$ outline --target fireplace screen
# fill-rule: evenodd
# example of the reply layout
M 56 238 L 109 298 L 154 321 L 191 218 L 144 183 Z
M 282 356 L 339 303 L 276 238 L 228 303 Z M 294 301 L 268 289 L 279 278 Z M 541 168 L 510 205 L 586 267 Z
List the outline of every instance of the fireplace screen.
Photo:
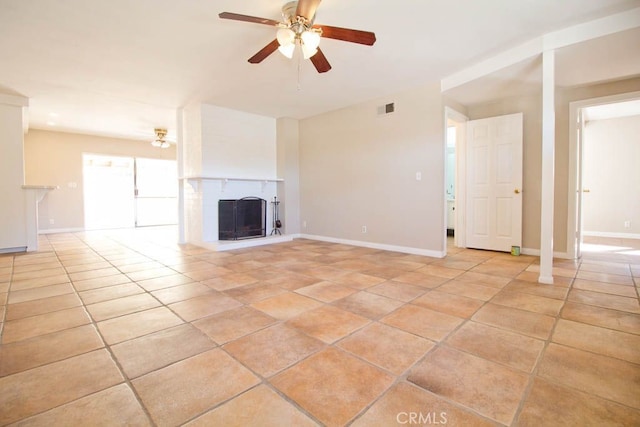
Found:
M 254 197 L 245 197 L 245 198 L 234 200 L 219 200 L 218 207 L 218 218 L 219 240 L 235 240 L 260 237 L 266 237 L 266 200 Z

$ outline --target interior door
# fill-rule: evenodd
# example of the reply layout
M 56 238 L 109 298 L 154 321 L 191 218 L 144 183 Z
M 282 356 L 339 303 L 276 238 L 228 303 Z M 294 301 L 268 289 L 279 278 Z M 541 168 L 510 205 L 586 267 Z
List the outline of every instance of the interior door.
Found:
M 521 246 L 522 234 L 522 163 L 523 141 L 523 117 L 522 113 L 469 121 L 467 123 L 467 143 L 466 156 L 467 160 L 466 211 L 467 220 L 466 247 L 499 251 L 510 251 L 512 246 Z

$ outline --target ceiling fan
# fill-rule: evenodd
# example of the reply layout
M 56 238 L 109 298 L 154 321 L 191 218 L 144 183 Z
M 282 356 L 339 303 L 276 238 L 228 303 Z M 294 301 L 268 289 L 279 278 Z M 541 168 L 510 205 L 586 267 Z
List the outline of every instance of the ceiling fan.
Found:
M 305 59 L 310 59 L 318 72 L 323 73 L 330 70 L 331 66 L 319 46 L 321 36 L 328 38 L 372 46 L 376 40 L 375 34 L 372 32 L 322 25 L 314 23 L 316 12 L 321 0 L 300 0 L 286 3 L 282 9 L 283 23 L 275 20 L 225 12 L 219 14 L 220 18 L 261 24 L 278 27 L 277 37 L 248 60 L 249 63 L 258 64 L 278 49 L 285 57 L 292 58 L 296 46 L 300 46 L 302 54 Z

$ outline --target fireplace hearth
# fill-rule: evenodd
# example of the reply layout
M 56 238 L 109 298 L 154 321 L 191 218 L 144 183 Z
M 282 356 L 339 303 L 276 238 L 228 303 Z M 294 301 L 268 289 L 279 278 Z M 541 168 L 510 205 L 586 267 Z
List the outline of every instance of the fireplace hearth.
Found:
M 266 200 L 255 197 L 246 197 L 239 199 L 218 200 L 218 240 L 237 240 L 264 237 L 266 237 Z

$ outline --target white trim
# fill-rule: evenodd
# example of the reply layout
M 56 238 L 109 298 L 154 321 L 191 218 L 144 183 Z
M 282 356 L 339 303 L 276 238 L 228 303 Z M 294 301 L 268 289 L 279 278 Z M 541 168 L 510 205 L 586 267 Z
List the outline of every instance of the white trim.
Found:
M 576 192 L 579 191 L 578 168 L 579 168 L 578 151 L 577 125 L 578 111 L 584 108 L 599 105 L 621 102 L 634 99 L 640 99 L 640 91 L 626 93 L 582 100 L 578 101 L 570 102 L 569 107 L 570 111 L 569 142 L 568 194 L 567 217 L 567 250 L 572 258 L 575 258 L 578 252 L 575 243 L 578 224 L 576 224 L 577 214 Z
M 539 55 L 542 51 L 542 46 L 543 42 L 541 37 L 537 37 L 511 49 L 506 50 L 494 56 L 444 78 L 441 81 L 441 92 L 444 92 L 500 70 L 534 56 Z
M 612 34 L 639 27 L 640 25 L 640 8 L 636 8 L 630 10 L 604 17 L 549 33 L 542 36 L 543 42 L 543 49 L 556 49 Z
M 444 161 L 446 166 L 447 145 L 447 134 L 448 120 L 450 119 L 460 124 L 456 129 L 456 145 L 455 206 L 456 216 L 455 214 L 454 243 L 456 247 L 466 247 L 465 221 L 466 203 L 465 205 L 466 189 L 466 123 L 470 120 L 467 116 L 463 114 L 451 107 L 445 105 L 444 124 Z M 446 187 L 442 196 L 445 198 L 445 208 L 444 253 L 446 257 L 447 242 L 446 227 L 447 210 L 448 206 L 446 202 Z M 446 186 L 446 167 L 445 168 L 445 188 Z
M 0 254 L 11 253 L 18 253 L 27 252 L 27 247 L 25 246 L 20 246 L 20 247 L 0 248 Z
M 179 177 L 184 175 L 184 108 L 180 108 L 176 110 L 176 158 L 177 174 Z M 185 218 L 186 214 L 185 189 L 182 181 L 178 180 L 178 194 L 177 198 L 178 208 L 178 243 L 182 244 L 186 243 L 186 233 Z
M 640 27 L 640 7 L 630 10 L 548 33 L 530 40 L 516 47 L 507 50 L 442 79 L 441 84 L 441 91 L 444 92 L 502 69 L 532 57 L 542 54 L 546 51 L 556 49 L 634 28 Z
M 522 248 L 521 250 L 521 254 L 525 255 L 534 256 L 540 256 L 540 250 L 538 249 L 526 248 Z M 574 257 L 570 256 L 570 254 L 566 252 L 555 252 L 554 250 L 553 255 L 554 258 L 565 259 L 574 259 Z
M 640 239 L 640 234 L 636 233 L 629 233 L 609 232 L 587 231 L 583 231 L 583 236 L 600 237 L 616 238 L 631 239 Z
M 59 228 L 57 229 L 42 229 L 38 230 L 38 234 L 42 234 L 43 235 L 48 234 L 69 233 L 83 232 L 88 231 L 83 228 Z
M 554 195 L 555 145 L 555 51 L 549 50 L 543 53 L 542 74 L 543 79 L 542 92 L 542 114 L 541 187 L 540 232 L 540 268 L 539 283 L 553 283 L 553 246 L 554 212 Z
M 219 252 L 267 245 L 287 242 L 291 242 L 293 239 L 293 235 L 283 235 L 279 236 L 269 236 L 257 238 L 238 240 L 207 242 L 196 242 L 192 241 L 188 243 L 208 249 Z
M 0 104 L 21 107 L 29 107 L 29 98 L 23 96 L 6 94 L 4 93 L 0 93 Z
M 370 242 L 352 240 L 336 238 L 324 236 L 301 234 L 299 238 L 349 245 L 383 250 L 424 256 L 436 258 L 444 258 L 446 255 L 445 251 L 434 251 L 425 249 L 376 243 Z

